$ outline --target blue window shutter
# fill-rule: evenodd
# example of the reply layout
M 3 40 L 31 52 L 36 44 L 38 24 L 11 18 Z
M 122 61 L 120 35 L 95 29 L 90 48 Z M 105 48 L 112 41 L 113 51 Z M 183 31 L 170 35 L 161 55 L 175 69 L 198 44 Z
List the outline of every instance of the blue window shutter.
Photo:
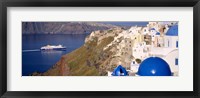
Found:
M 178 41 L 176 41 L 176 48 L 178 48 Z
M 176 58 L 175 61 L 175 65 L 178 65 L 178 58 Z

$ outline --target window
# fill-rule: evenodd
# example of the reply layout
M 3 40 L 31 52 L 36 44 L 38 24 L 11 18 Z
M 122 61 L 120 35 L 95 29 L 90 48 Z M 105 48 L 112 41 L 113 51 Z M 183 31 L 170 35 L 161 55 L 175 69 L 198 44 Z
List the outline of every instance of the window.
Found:
M 175 65 L 178 65 L 178 58 L 175 58 Z
M 168 48 L 169 46 L 169 39 L 168 41 Z
M 178 48 L 178 41 L 176 41 L 176 48 Z

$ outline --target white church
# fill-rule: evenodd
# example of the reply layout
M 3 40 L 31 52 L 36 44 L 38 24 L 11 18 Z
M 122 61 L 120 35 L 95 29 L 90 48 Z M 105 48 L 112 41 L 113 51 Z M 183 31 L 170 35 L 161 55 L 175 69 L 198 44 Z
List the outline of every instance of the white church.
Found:
M 142 60 L 143 60 L 148 57 L 152 56 L 159 57 L 163 59 L 169 64 L 171 71 L 174 77 L 178 75 L 178 61 L 179 63 L 178 56 L 178 25 L 176 24 L 173 25 L 170 25 L 170 26 L 166 32 L 161 40 L 156 40 L 156 37 L 160 37 L 160 35 L 158 31 L 156 29 L 152 28 L 149 30 L 152 38 L 152 44 L 151 46 L 147 45 L 144 43 L 139 43 L 134 47 L 133 48 L 133 56 Z M 138 62 L 132 61 L 130 67 L 131 65 L 131 70 L 136 73 L 138 70 L 139 64 L 136 63 Z M 161 44 L 160 47 L 155 47 L 154 45 L 156 41 L 156 44 Z

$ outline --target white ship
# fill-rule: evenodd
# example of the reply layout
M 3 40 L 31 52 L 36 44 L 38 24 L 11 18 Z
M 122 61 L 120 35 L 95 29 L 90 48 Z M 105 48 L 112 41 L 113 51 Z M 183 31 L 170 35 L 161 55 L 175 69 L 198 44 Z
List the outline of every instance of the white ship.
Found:
M 39 49 L 44 50 L 66 50 L 66 47 L 65 47 L 61 45 L 53 46 L 55 45 L 47 45 L 42 47 Z

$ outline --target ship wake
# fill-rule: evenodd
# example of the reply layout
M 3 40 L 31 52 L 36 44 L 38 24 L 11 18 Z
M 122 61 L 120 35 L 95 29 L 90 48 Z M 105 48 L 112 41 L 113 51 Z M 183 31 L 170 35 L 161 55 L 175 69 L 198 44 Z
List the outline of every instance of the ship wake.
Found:
M 22 50 L 22 52 L 31 52 L 40 51 L 40 49 L 35 49 L 31 50 Z

